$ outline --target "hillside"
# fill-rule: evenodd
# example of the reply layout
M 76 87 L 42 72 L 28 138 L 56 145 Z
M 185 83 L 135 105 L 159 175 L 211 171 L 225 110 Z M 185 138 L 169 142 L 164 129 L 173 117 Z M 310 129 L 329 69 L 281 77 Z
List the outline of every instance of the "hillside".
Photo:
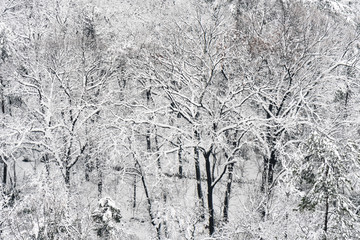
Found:
M 7 240 L 18 239 L 117 239 L 121 240 L 206 239 L 262 240 L 289 239 L 360 239 L 360 146 L 359 23 L 360 1 L 342 0 L 137 0 L 3 0 L 0 4 L 0 238 Z

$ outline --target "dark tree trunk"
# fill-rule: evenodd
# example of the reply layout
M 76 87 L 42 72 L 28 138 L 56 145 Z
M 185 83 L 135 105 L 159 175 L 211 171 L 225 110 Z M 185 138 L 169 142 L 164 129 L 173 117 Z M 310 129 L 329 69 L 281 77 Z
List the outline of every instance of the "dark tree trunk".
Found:
M 288 239 L 288 217 L 289 219 L 288 215 L 289 216 L 287 212 L 285 216 L 286 222 L 285 228 L 284 239 Z
M 166 222 L 163 222 L 156 226 L 157 236 L 159 240 L 161 237 L 161 231 L 162 227 L 164 228 L 164 232 L 166 236 L 167 234 L 167 227 Z M 147 130 L 146 140 L 147 146 L 147 150 L 149 153 L 152 152 L 152 147 L 151 143 L 150 130 Z M 158 177 L 160 178 L 162 177 L 161 162 L 160 155 L 158 152 L 156 155 L 157 166 L 158 168 Z M 159 152 L 160 150 L 159 148 L 157 136 L 155 135 L 154 141 L 155 143 L 156 151 Z M 167 200 L 167 195 L 162 190 L 162 194 L 163 202 L 165 205 Z M 149 105 L 149 103 L 151 98 L 151 94 L 150 90 L 148 91 L 147 92 L 147 101 Z M 144 187 L 145 192 L 147 195 L 147 188 L 144 181 L 144 177 L 142 175 L 142 180 Z M 149 214 L 151 210 L 151 202 L 150 198 L 146 197 L 148 198 L 149 210 Z M 155 226 L 153 222 L 154 221 L 153 217 L 149 216 L 152 218 L 152 222 L 154 226 Z
M 137 197 L 136 192 L 137 194 L 136 190 L 137 192 L 137 177 L 138 176 L 134 175 L 133 188 L 133 211 L 134 213 L 136 208 L 137 202 Z
M 275 166 L 277 162 L 276 154 L 275 150 L 272 150 L 271 153 L 269 162 L 268 177 L 268 183 L 270 187 L 273 183 L 274 173 Z
M 324 229 L 324 235 L 323 239 L 326 240 L 327 238 L 328 223 L 329 207 L 329 198 L 328 193 L 327 193 L 325 201 L 325 211 L 324 222 L 324 226 L 323 231 Z
M 179 143 L 178 158 L 179 163 L 178 172 L 178 177 L 181 179 L 183 176 L 183 169 L 182 154 L 182 148 L 181 143 Z
M 154 139 L 157 153 L 156 155 L 158 168 L 159 172 L 161 172 L 161 163 L 160 152 L 159 154 L 160 149 L 159 147 L 157 135 L 156 134 Z
M 3 114 L 5 114 L 5 101 L 2 96 L 1 105 L 1 109 Z
M 209 226 L 208 224 L 209 230 L 209 235 L 212 236 L 215 230 L 214 223 L 214 217 L 213 200 L 213 196 L 212 175 L 211 168 L 210 157 L 211 151 L 208 152 L 204 154 L 206 171 L 207 191 L 208 208 L 209 218 Z
M 269 160 L 268 157 L 264 156 L 263 158 L 264 162 L 263 165 L 263 169 L 261 185 L 261 192 L 265 193 L 266 187 L 266 185 L 268 181 L 267 179 L 268 173 Z
M 7 165 L 4 160 L 3 163 L 3 175 L 2 182 L 4 186 L 6 185 L 7 181 Z M 3 94 L 4 93 L 3 89 L 0 90 L 2 90 L 1 93 L 2 93 L 1 100 L 1 110 L 4 115 L 5 113 L 5 100 Z M 4 86 L 2 77 L 0 76 L 1 83 L 1 87 L 3 88 Z
M 137 175 L 134 175 L 133 188 L 133 215 L 135 214 L 137 203 Z M 136 163 L 135 164 L 135 169 L 139 168 L 138 167 Z
M 43 160 L 45 165 L 46 172 L 48 177 L 50 176 L 50 171 L 49 158 L 48 154 L 46 154 L 43 156 Z
M 147 149 L 150 153 L 151 149 L 151 145 L 150 134 L 150 130 L 147 130 L 146 141 L 147 145 Z
M 163 205 L 166 206 L 167 200 L 167 194 L 165 190 L 164 192 L 162 180 L 162 176 L 163 178 L 162 170 L 160 154 L 160 147 L 158 141 L 157 135 L 157 131 L 155 128 L 155 138 L 154 138 L 156 150 L 157 152 L 156 156 L 157 160 L 158 170 L 159 171 L 158 176 L 160 178 L 161 184 L 161 192 L 163 201 Z M 166 218 L 163 218 L 160 224 L 159 225 L 160 231 L 162 227 L 164 230 L 165 237 L 168 238 L 168 231 Z M 165 213 L 166 212 L 162 213 L 165 214 Z
M 5 113 L 5 101 L 4 96 L 0 97 L 2 98 L 1 101 L 1 110 L 4 115 Z
M 85 181 L 89 182 L 90 180 L 90 173 L 91 169 L 90 164 L 90 157 L 91 156 L 87 155 L 85 157 Z
M 229 204 L 231 191 L 231 187 L 233 179 L 233 173 L 234 163 L 231 163 L 228 167 L 228 178 L 227 185 L 226 189 L 224 202 L 223 217 L 224 222 L 228 223 L 228 218 Z
M 199 159 L 200 159 L 199 149 L 198 147 L 194 147 L 194 152 L 195 168 L 196 186 L 197 193 L 200 203 L 201 210 L 201 214 L 200 218 L 204 220 L 205 216 L 203 212 L 204 210 L 204 197 L 201 186 L 201 178 L 200 163 Z M 195 136 L 197 134 L 196 130 L 195 132 Z
M 9 102 L 8 107 L 8 111 L 10 116 L 12 116 L 12 109 L 11 104 L 12 106 L 12 101 L 10 97 L 8 97 L 8 104 Z
M 96 161 L 96 166 L 98 178 L 97 180 L 98 184 L 97 182 L 98 188 L 98 197 L 100 200 L 102 196 L 103 186 L 103 178 L 102 167 L 101 162 L 99 158 L 97 158 Z
M 151 149 L 151 144 L 150 129 L 147 130 L 146 141 L 147 145 L 147 149 L 150 153 Z M 151 91 L 149 88 L 146 92 L 146 98 L 148 107 L 149 106 L 151 101 Z
M 325 208 L 324 225 L 324 229 L 323 227 L 324 234 L 323 239 L 326 240 L 327 238 L 328 225 L 329 217 L 329 193 L 326 185 L 325 187 Z M 326 170 L 325 175 L 326 179 L 327 179 L 329 171 L 329 166 L 326 166 Z
M 4 160 L 3 165 L 3 177 L 2 182 L 4 186 L 6 185 L 7 181 L 7 165 Z
M 71 168 L 67 166 L 65 168 L 65 183 L 67 188 L 70 189 L 70 175 L 71 171 L 70 173 Z
M 199 158 L 200 158 L 199 149 L 198 147 L 194 147 L 194 153 L 195 167 L 196 183 L 197 189 L 197 193 L 200 203 L 202 209 L 200 210 L 203 211 L 204 207 L 204 200 L 201 183 L 201 174 Z M 200 137 L 197 131 L 195 129 L 194 135 L 195 133 L 195 139 L 198 140 L 199 140 Z M 204 215 L 202 212 L 201 217 L 201 219 L 204 219 Z
M 0 92 L 1 90 L 1 111 L 4 115 L 5 113 L 5 99 L 4 92 L 5 84 L 3 82 L 3 78 L 4 77 L 0 76 L 0 81 L 1 87 Z
M 145 194 L 148 205 L 148 212 L 150 217 L 151 223 L 156 229 L 157 235 L 157 239 L 160 240 L 161 238 L 161 231 L 160 227 L 156 224 L 155 219 L 153 215 L 152 209 L 152 205 L 151 200 L 149 195 L 148 190 L 144 176 L 142 172 L 141 173 L 141 179 Z
M 275 150 L 271 150 L 270 157 L 264 156 L 264 162 L 261 187 L 261 192 L 263 192 L 266 196 L 268 199 L 271 193 L 272 189 L 271 190 L 274 180 L 274 172 L 277 161 L 276 152 Z M 265 219 L 266 215 L 266 200 L 260 210 L 261 216 L 263 220 Z
M 17 162 L 13 161 L 13 180 L 12 187 L 14 191 L 15 189 L 17 184 L 17 180 L 16 167 L 16 163 Z
M 264 156 L 264 166 L 262 178 L 261 192 L 265 192 L 267 186 L 269 186 L 272 182 L 273 171 L 275 166 L 276 161 L 275 156 L 275 151 L 272 149 L 270 153 L 270 157 L 266 156 Z M 274 140 L 271 134 L 272 131 L 270 127 L 267 127 L 267 142 L 269 146 L 273 146 L 274 144 Z M 271 104 L 270 103 L 268 109 L 264 112 L 266 112 L 266 119 L 270 120 L 272 116 L 271 114 L 273 111 L 273 105 Z
M 213 201 L 213 189 L 210 187 L 208 190 L 208 202 L 209 220 L 209 235 L 212 236 L 215 230 L 214 216 Z
M 202 206 L 204 201 L 203 196 L 201 184 L 201 175 L 199 159 L 199 150 L 196 146 L 194 149 L 195 167 L 195 169 L 197 185 L 197 191 L 198 197 L 202 204 Z
M 262 178 L 261 191 L 264 192 L 266 191 L 267 187 L 269 187 L 273 184 L 274 178 L 274 170 L 277 162 L 276 151 L 274 150 L 272 150 L 270 154 L 270 158 L 266 156 L 264 156 L 264 160 L 263 173 Z

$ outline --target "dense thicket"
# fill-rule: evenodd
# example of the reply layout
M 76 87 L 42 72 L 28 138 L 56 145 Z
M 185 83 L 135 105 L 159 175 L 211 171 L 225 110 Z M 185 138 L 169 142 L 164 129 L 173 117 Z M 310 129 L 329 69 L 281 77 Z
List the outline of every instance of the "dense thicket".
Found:
M 356 2 L 346 4 L 338 1 L 273 0 L 193 1 L 143 1 L 3 0 L 0 5 L 0 151 L 1 187 L 0 210 L 0 239 L 297 239 L 360 239 L 359 89 L 359 27 Z

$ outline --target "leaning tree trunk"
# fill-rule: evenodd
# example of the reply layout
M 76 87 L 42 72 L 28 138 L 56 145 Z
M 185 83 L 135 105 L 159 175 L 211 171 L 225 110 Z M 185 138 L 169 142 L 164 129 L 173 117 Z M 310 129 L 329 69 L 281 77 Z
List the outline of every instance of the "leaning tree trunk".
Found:
M 159 226 L 156 224 L 154 214 L 153 216 L 152 203 L 149 194 L 147 185 L 145 179 L 144 175 L 141 169 L 141 166 L 138 164 L 140 170 L 141 180 L 144 190 L 146 199 L 148 204 L 148 212 L 150 217 L 151 223 L 155 228 L 156 230 L 157 235 L 157 239 L 160 240 L 161 238 L 161 231 L 160 226 Z

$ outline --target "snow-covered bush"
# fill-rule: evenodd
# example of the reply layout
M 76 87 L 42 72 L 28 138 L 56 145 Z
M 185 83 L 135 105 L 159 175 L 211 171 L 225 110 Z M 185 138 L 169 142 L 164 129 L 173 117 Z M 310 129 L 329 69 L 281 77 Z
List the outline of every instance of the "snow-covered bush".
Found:
M 119 209 L 111 198 L 107 197 L 106 197 L 99 200 L 97 209 L 93 212 L 92 217 L 95 223 L 95 230 L 98 236 L 100 237 L 107 238 L 110 236 L 113 229 L 116 228 L 115 224 L 119 223 L 122 217 Z

